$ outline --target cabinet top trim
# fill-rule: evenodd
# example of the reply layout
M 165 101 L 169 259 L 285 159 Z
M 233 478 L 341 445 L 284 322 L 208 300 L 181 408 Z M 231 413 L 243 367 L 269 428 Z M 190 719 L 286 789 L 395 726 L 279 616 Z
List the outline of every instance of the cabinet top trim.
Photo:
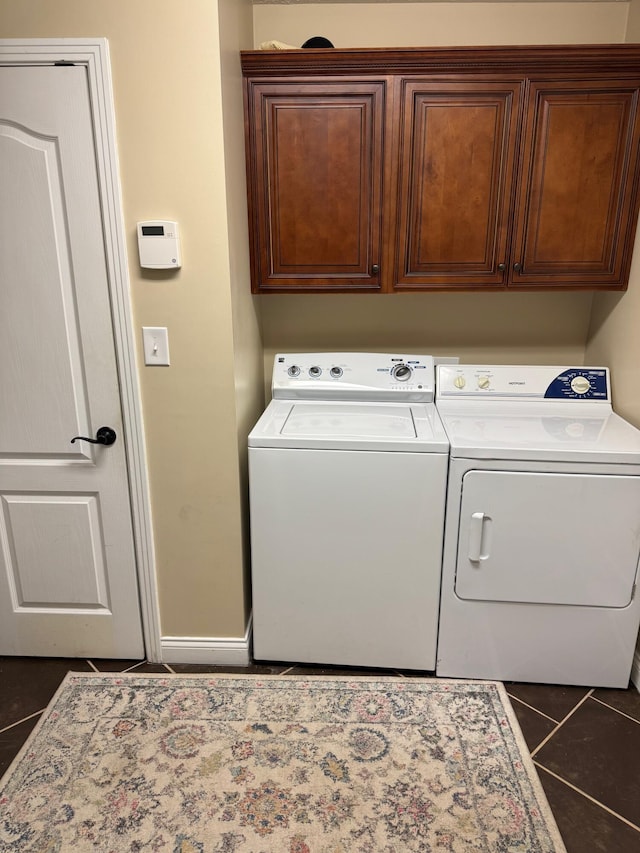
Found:
M 619 75 L 626 72 L 640 75 L 640 44 L 616 44 L 610 45 L 593 44 L 589 45 L 563 45 L 464 47 L 311 49 L 241 51 L 241 63 L 244 76 L 263 76 L 326 75 L 352 73 L 370 74 L 375 73 L 442 73 L 496 71 L 515 71 L 520 74 L 566 72 L 593 72 Z

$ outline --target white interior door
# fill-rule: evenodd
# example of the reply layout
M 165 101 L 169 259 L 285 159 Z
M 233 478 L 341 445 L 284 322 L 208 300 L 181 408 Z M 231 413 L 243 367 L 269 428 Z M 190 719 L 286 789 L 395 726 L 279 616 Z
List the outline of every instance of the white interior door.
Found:
M 128 483 L 106 266 L 89 93 L 84 66 L 36 66 L 32 67 L 0 67 L 0 441 L 0 654 L 129 657 L 141 657 L 143 649 Z M 76 435 L 93 437 L 102 425 L 114 429 L 118 437 L 111 447 L 70 441 Z

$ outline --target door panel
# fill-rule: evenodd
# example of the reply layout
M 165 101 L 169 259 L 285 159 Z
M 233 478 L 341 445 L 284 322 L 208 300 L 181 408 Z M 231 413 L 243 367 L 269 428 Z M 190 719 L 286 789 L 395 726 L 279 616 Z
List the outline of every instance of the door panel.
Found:
M 455 589 L 458 597 L 465 599 L 617 607 L 627 607 L 632 597 L 640 548 L 640 477 L 603 475 L 485 471 L 469 471 L 464 476 L 461 508 Z
M 2 535 L 8 546 L 8 575 L 14 610 L 56 608 L 61 612 L 80 608 L 109 610 L 108 582 L 105 571 L 106 557 L 100 526 L 100 509 L 97 495 L 29 495 L 3 495 Z
M 379 274 L 372 268 L 381 262 L 382 146 L 384 95 L 384 83 L 340 83 L 319 81 L 306 84 L 257 84 L 251 88 L 251 107 L 255 124 L 249 194 L 251 207 L 257 226 L 252 248 L 253 280 L 259 282 L 259 291 L 299 289 L 380 289 Z
M 502 285 L 506 279 L 504 265 L 506 260 L 509 218 L 521 84 L 516 82 L 494 83 L 433 83 L 412 80 L 404 82 L 402 98 L 403 109 L 399 196 L 399 225 L 396 252 L 395 287 L 405 288 L 416 286 L 447 286 Z
M 0 182 L 6 202 L 0 206 L 3 256 L 0 260 L 3 280 L 10 284 L 2 298 L 4 318 L 0 340 L 0 379 L 5 415 L 0 422 L 0 453 L 15 460 L 33 458 L 33 454 L 50 456 L 77 457 L 79 452 L 70 445 L 69 437 L 88 427 L 89 417 L 80 353 L 79 329 L 69 253 L 70 245 L 62 188 L 58 147 L 55 139 L 47 139 L 3 122 L 0 126 Z M 36 382 L 33 393 L 24 393 Z
M 638 145 L 637 87 L 609 84 L 605 82 L 584 82 L 572 88 L 567 84 L 532 83 L 525 136 L 524 167 L 518 212 L 519 220 L 513 260 L 522 266 L 514 277 L 514 284 L 624 285 L 631 252 L 623 252 L 626 243 L 633 239 L 634 223 L 630 218 L 636 188 L 628 176 L 634 172 Z
M 0 387 L 3 403 L 0 419 L 0 654 L 141 657 L 143 650 L 128 484 L 116 366 L 88 83 L 84 67 L 4 67 L 0 67 L 0 276 Z M 110 448 L 71 440 L 75 435 L 92 436 L 101 425 L 113 427 L 121 438 Z

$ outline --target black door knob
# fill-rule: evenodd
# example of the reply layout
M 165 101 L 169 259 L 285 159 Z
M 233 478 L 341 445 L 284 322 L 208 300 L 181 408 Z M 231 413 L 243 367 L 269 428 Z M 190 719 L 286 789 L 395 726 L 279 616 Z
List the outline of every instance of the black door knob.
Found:
M 513 268 L 516 272 L 521 270 L 521 266 L 523 266 L 518 262 L 517 262 L 513 264 Z
M 71 439 L 71 443 L 75 443 L 75 441 L 80 440 L 86 441 L 90 443 L 108 446 L 112 445 L 116 441 L 117 435 L 115 431 L 111 428 L 103 426 L 97 430 L 95 439 L 81 436 L 77 436 Z
M 504 271 L 506 268 L 506 264 L 504 263 L 500 263 L 497 268 L 498 268 L 499 271 Z

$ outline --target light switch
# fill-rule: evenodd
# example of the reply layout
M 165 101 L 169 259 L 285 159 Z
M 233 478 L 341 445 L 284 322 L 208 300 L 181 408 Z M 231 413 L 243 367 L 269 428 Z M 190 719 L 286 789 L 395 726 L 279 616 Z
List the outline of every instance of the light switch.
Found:
M 166 327 L 142 327 L 145 362 L 146 365 L 168 366 L 170 364 L 168 338 L 168 331 Z

